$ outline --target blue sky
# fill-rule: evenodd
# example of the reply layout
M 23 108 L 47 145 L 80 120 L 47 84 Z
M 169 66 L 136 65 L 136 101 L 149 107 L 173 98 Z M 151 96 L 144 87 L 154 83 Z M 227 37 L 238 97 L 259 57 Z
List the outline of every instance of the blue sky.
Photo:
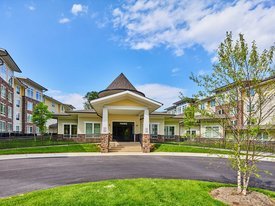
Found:
M 226 31 L 233 31 L 235 35 L 240 32 L 244 33 L 249 42 L 255 39 L 260 49 L 269 47 L 275 40 L 275 30 L 274 26 L 275 18 L 275 10 L 274 1 L 242 1 L 238 2 L 224 1 L 191 1 L 178 0 L 162 1 L 158 0 L 150 1 L 101 1 L 97 0 L 85 1 L 65 1 L 51 0 L 45 1 L 23 0 L 17 1 L 1 0 L 0 7 L 1 30 L 0 35 L 0 47 L 8 50 L 23 72 L 20 76 L 26 76 L 41 84 L 49 89 L 48 94 L 66 103 L 70 103 L 81 109 L 82 104 L 82 96 L 88 91 L 94 90 L 99 91 L 105 89 L 114 78 L 123 72 L 136 87 L 144 92 L 148 96 L 162 102 L 167 106 L 178 99 L 180 91 L 190 96 L 197 91 L 196 85 L 189 79 L 190 73 L 200 74 L 210 72 L 212 64 L 215 60 L 215 50 L 224 37 Z

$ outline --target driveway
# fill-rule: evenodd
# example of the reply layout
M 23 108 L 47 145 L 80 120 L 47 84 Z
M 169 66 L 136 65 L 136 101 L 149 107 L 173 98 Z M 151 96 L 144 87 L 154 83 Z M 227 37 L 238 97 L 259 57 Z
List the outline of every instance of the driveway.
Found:
M 228 160 L 219 158 L 188 157 L 160 156 L 96 156 L 94 157 L 64 157 L 24 159 L 4 160 L 0 161 L 0 197 L 5 197 L 35 190 L 70 184 L 111 179 L 134 178 L 169 178 L 192 179 L 231 183 L 235 183 L 236 173 L 230 169 Z M 262 173 L 261 179 L 252 178 L 251 183 L 252 186 L 275 190 L 275 178 L 269 174 Z M 259 162 L 259 168 L 275 174 L 275 162 Z

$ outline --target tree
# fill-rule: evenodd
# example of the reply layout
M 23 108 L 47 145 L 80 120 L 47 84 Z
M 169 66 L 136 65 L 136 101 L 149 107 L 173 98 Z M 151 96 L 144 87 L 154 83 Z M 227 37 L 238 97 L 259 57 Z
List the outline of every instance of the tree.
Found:
M 84 97 L 85 101 L 86 100 L 84 104 L 84 108 L 87 109 L 92 109 L 92 105 L 90 104 L 90 100 L 91 101 L 98 98 L 99 96 L 98 97 L 98 92 L 94 91 L 90 91 L 92 92 L 87 92 L 85 96 Z
M 237 191 L 246 196 L 251 175 L 259 176 L 259 170 L 256 164 L 263 156 L 262 152 L 258 150 L 257 142 L 264 132 L 268 132 L 270 128 L 274 128 L 275 126 L 271 118 L 275 111 L 275 107 L 272 103 L 274 100 L 274 91 L 275 85 L 274 70 L 272 66 L 274 55 L 274 45 L 268 50 L 258 53 L 255 41 L 253 41 L 250 50 L 242 34 L 239 34 L 239 38 L 234 43 L 232 39 L 232 33 L 226 33 L 226 38 L 220 45 L 217 52 L 218 56 L 218 61 L 213 66 L 213 70 L 210 74 L 195 76 L 193 73 L 190 78 L 197 83 L 202 89 L 199 93 L 200 97 L 215 96 L 216 106 L 221 111 L 218 115 L 215 111 L 204 112 L 204 115 L 218 118 L 221 123 L 226 123 L 226 128 L 231 137 L 233 144 L 233 150 L 234 154 L 230 157 L 231 166 L 237 171 Z
M 197 109 L 195 105 L 192 104 L 190 105 L 184 110 L 183 121 L 184 127 L 185 127 L 189 129 L 189 133 L 191 137 L 191 127 L 196 126 L 198 125 L 198 121 L 195 119 L 195 115 L 196 109 Z
M 46 124 L 47 120 L 51 119 L 52 117 L 52 113 L 48 110 L 48 106 L 46 105 L 42 102 L 40 102 L 35 106 L 33 111 L 32 122 L 38 127 L 41 134 L 43 135 L 45 133 L 46 129 Z

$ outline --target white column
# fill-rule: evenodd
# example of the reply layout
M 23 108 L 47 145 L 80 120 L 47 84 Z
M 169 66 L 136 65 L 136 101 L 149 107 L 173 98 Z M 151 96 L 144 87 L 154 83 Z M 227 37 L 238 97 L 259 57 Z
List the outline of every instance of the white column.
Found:
M 101 134 L 107 134 L 109 133 L 108 124 L 108 109 L 104 107 L 103 108 L 102 121 Z
M 149 134 L 150 133 L 149 128 L 149 110 L 147 109 L 145 109 L 144 112 L 143 127 L 143 134 Z

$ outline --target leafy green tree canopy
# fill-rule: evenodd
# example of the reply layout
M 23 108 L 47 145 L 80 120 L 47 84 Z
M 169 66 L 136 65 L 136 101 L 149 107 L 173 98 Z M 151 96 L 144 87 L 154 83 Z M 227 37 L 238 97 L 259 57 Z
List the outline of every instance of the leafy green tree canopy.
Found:
M 46 124 L 47 120 L 51 119 L 52 117 L 52 113 L 48 110 L 48 106 L 46 105 L 42 102 L 39 102 L 34 108 L 33 114 L 32 121 L 39 129 L 41 134 L 44 134 L 46 130 Z
M 98 92 L 96 91 L 90 91 L 92 92 L 87 92 L 85 96 L 84 97 L 85 101 L 84 106 L 85 109 L 92 109 L 92 105 L 90 104 L 90 100 L 91 101 L 98 98 L 99 96 L 98 97 Z

